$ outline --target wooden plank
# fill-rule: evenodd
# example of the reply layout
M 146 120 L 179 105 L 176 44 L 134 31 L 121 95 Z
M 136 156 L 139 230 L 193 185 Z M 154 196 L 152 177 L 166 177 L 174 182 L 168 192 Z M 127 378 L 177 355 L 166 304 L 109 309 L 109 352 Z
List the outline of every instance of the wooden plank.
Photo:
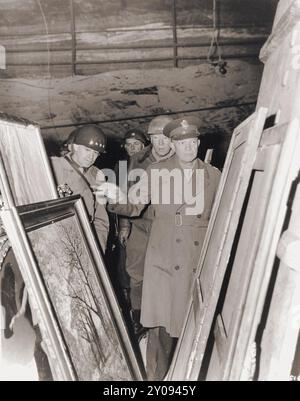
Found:
M 241 207 L 245 197 L 258 146 L 266 117 L 267 109 L 261 109 L 241 124 L 234 132 L 222 176 L 202 250 L 198 267 L 198 280 L 203 295 L 204 307 L 199 310 L 194 310 L 193 300 L 191 300 L 187 319 L 184 325 L 183 331 L 179 340 L 175 356 L 168 377 L 172 380 L 180 379 L 191 380 L 197 380 L 198 378 L 219 295 L 225 273 L 241 211 Z M 199 323 L 194 332 L 193 341 L 189 342 L 191 328 L 195 314 L 200 314 Z
M 300 102 L 298 94 L 299 92 L 299 70 L 300 66 L 299 61 L 300 31 L 300 22 L 295 27 L 293 31 L 288 34 L 283 40 L 280 47 L 269 59 L 265 66 L 264 74 L 261 85 L 260 93 L 258 99 L 258 103 L 259 107 L 268 105 L 270 115 L 279 112 L 280 113 L 278 122 L 281 124 L 288 122 L 299 115 L 299 108 Z M 292 41 L 295 43 L 291 46 Z M 275 81 L 278 84 L 274 85 Z
M 275 16 L 274 22 L 274 26 L 275 28 L 278 22 L 284 14 L 286 11 L 291 5 L 295 0 L 279 0 L 276 13 Z
M 276 9 L 277 1 L 269 0 L 243 0 L 242 3 L 238 3 L 234 0 L 218 1 L 219 21 L 220 26 L 243 26 L 248 25 L 267 26 L 271 27 Z M 176 0 L 176 4 L 178 17 L 178 24 L 193 24 L 201 22 L 201 24 L 211 26 L 212 2 L 209 0 L 189 0 L 188 2 L 185 0 Z
M 76 28 L 78 32 L 90 30 L 107 29 L 115 29 L 147 26 L 157 28 L 171 25 L 171 2 L 159 0 L 109 0 L 75 0 Z M 61 33 L 66 31 L 66 26 L 70 26 L 70 10 L 68 1 L 54 0 L 45 0 L 38 2 L 30 0 L 1 0 L 1 18 L 0 35 L 13 34 L 17 33 L 24 34 L 40 33 L 47 29 L 51 33 Z M 231 27 L 252 26 L 270 27 L 276 7 L 276 0 L 243 0 L 243 7 L 237 7 L 236 0 L 227 0 L 220 3 L 221 26 Z M 212 4 L 210 0 L 177 0 L 177 26 L 199 25 L 211 28 Z M 45 20 L 47 25 L 45 28 Z
M 56 34 L 43 34 L 37 35 L 26 35 L 8 36 L 8 35 L 0 37 L 0 43 L 6 48 L 7 52 L 11 52 L 42 51 L 47 51 L 48 48 L 52 51 L 71 48 L 71 37 L 70 33 Z
M 300 153 L 300 125 L 297 119 L 287 126 L 277 127 L 276 130 L 281 131 L 284 139 L 281 148 L 280 156 L 276 164 L 277 171 L 275 177 L 271 178 L 272 188 L 267 208 L 264 214 L 263 230 L 260 239 L 260 245 L 256 253 L 252 269 L 253 270 L 251 280 L 248 284 L 248 288 L 247 297 L 244 303 L 242 320 L 240 324 L 238 337 L 232 359 L 233 363 L 228 372 L 230 380 L 239 380 L 242 376 L 241 374 L 244 362 L 246 359 L 252 344 L 254 343 L 257 330 L 260 321 L 270 279 L 276 256 L 276 252 L 283 225 L 287 211 L 287 205 L 292 185 L 299 172 L 300 168 L 299 151 Z M 294 351 L 297 343 L 299 327 L 286 333 L 292 342 L 285 343 L 286 351 L 284 358 L 280 360 L 285 363 L 281 367 L 280 371 L 287 381 L 289 379 L 290 371 L 293 361 L 290 350 L 288 353 L 287 347 Z M 293 318 L 291 309 L 288 315 L 290 319 L 289 324 L 291 328 Z M 295 294 L 294 302 L 300 297 Z M 292 301 L 291 307 L 298 305 Z M 296 284 L 299 279 L 296 279 L 297 274 L 295 274 Z M 256 220 L 256 231 L 257 229 L 258 220 Z M 273 377 L 271 372 L 269 378 Z M 270 147 L 267 152 L 270 154 Z M 266 160 L 265 155 L 261 156 Z
M 105 0 L 87 0 L 85 1 L 77 0 L 73 3 L 75 4 L 76 23 L 78 31 L 97 30 L 100 26 L 105 29 L 110 28 L 126 28 L 134 26 L 147 26 L 147 25 L 155 27 L 169 25 L 171 21 L 171 6 L 170 2 L 163 2 L 159 0 L 152 0 L 149 4 L 149 0 L 132 0 L 128 1 L 116 0 L 111 0 L 108 2 Z
M 281 144 L 275 143 L 270 135 L 270 144 L 263 140 L 264 145 L 260 146 L 254 168 L 253 182 L 249 194 L 249 198 L 237 249 L 234 259 L 230 278 L 221 312 L 228 338 L 223 344 L 222 356 L 219 360 L 219 364 L 210 365 L 207 379 L 230 380 L 251 379 L 253 373 L 248 365 L 255 340 L 257 329 L 259 324 L 276 253 L 277 246 L 286 212 L 286 205 L 292 183 L 300 167 L 300 162 L 298 156 L 300 150 L 299 129 L 299 122 L 296 120 L 290 124 L 272 128 L 281 133 Z M 212 353 L 220 353 L 216 345 Z
M 100 65 L 105 64 L 114 66 L 115 69 L 120 69 L 119 62 L 125 63 L 143 62 L 144 64 L 153 62 L 166 61 L 173 58 L 173 48 L 168 46 L 160 48 L 132 49 L 132 50 L 116 48 L 117 49 L 103 49 L 77 50 L 76 64 L 89 64 Z M 71 49 L 66 49 L 62 51 L 52 51 L 48 52 L 45 48 L 45 51 L 7 52 L 6 61 L 6 68 L 9 70 L 11 66 L 36 66 L 49 65 L 54 67 L 58 65 L 72 65 L 72 54 Z M 223 56 L 228 59 L 240 59 L 245 57 L 250 58 L 255 58 L 259 55 L 260 44 L 247 45 L 241 46 L 223 46 Z M 208 47 L 178 47 L 178 60 L 191 60 L 194 64 L 199 60 L 207 61 L 207 57 Z
M 272 33 L 265 45 L 262 49 L 260 54 L 260 58 L 262 62 L 266 63 L 270 56 L 272 54 L 279 48 L 283 41 L 292 31 L 299 22 L 300 16 L 300 1 L 296 0 L 289 7 L 284 14 L 276 24 Z
M 299 287 L 299 277 L 296 271 L 289 266 L 293 257 L 287 247 L 285 256 L 281 251 L 277 255 L 280 259 L 272 268 L 272 275 L 269 281 L 268 297 L 265 302 L 258 332 L 257 345 L 253 340 L 253 334 L 250 330 L 245 355 L 242 343 L 241 352 L 245 362 L 240 378 L 245 381 L 253 376 L 253 370 L 256 369 L 255 376 L 259 380 L 289 380 L 299 329 Z M 258 102 L 258 107 L 268 107 L 270 115 L 277 113 L 277 123 L 284 124 L 300 117 L 299 86 L 299 68 L 300 28 L 299 19 L 293 10 L 299 9 L 299 1 L 291 0 L 280 0 L 273 28 L 273 33 L 262 51 L 261 55 L 266 61 Z M 287 246 L 282 242 L 288 238 L 297 237 L 299 232 L 300 213 L 299 202 L 299 189 L 298 194 L 295 198 L 292 213 L 289 209 L 286 223 L 290 222 L 287 231 L 280 242 L 280 246 Z M 271 142 L 265 134 L 260 146 L 267 145 L 268 141 L 271 146 L 279 143 L 278 131 L 271 128 Z M 265 287 L 269 271 L 264 264 L 262 271 L 262 277 L 259 278 L 258 272 L 253 276 L 257 278 L 257 288 Z M 253 318 L 253 330 L 257 329 L 258 316 L 249 308 L 245 317 Z M 211 359 L 213 366 L 217 365 L 218 352 L 214 352 Z M 259 166 L 256 162 L 256 168 L 262 168 L 265 164 L 262 160 Z M 248 293 L 255 295 L 256 288 Z M 238 366 L 234 375 L 238 376 Z M 260 299 L 258 298 L 260 308 L 261 308 Z
M 54 65 L 70 65 L 71 67 L 72 61 L 72 56 L 71 49 L 68 51 L 53 51 L 49 52 L 45 51 L 35 52 L 11 52 L 7 53 L 6 62 L 6 67 L 9 71 L 10 66 L 14 66 L 49 65 L 51 69 Z
M 77 48 L 81 50 L 92 48 L 103 48 L 110 47 L 121 48 L 126 47 L 130 50 L 138 46 L 141 49 L 148 46 L 158 47 L 159 46 L 172 46 L 172 27 L 170 26 L 163 29 L 159 28 L 148 30 L 146 28 L 125 30 L 100 30 L 93 32 L 76 32 L 76 39 Z M 48 47 L 52 50 L 62 50 L 71 48 L 71 34 L 67 32 L 66 33 L 56 34 L 24 35 L 10 36 L 6 35 L 0 37 L 0 43 L 5 47 L 8 52 L 25 51 L 46 51 Z M 232 29 L 228 27 L 220 30 L 220 34 L 221 38 L 220 43 L 223 45 L 257 43 L 262 43 L 267 37 L 267 32 L 266 28 L 252 27 Z M 209 46 L 211 39 L 211 28 L 207 28 L 198 26 L 182 28 L 178 27 L 177 32 L 178 40 L 180 45 L 185 45 L 190 43 L 196 46 Z
M 297 376 L 291 377 L 292 371 L 292 366 L 294 359 L 300 325 L 300 278 L 299 265 L 300 217 L 300 195 L 299 174 L 289 201 L 291 215 L 288 227 L 281 237 L 277 250 L 277 255 L 280 261 L 271 304 L 270 306 L 268 320 L 266 323 L 261 345 L 261 352 L 259 376 L 259 380 L 299 380 Z M 299 365 L 299 360 L 294 362 Z
M 225 301 L 221 312 L 228 336 L 227 341 L 222 344 L 222 358 L 219 357 L 219 364 L 216 366 L 210 365 L 208 375 L 208 379 L 225 380 L 226 374 L 224 366 L 230 355 L 231 349 L 234 345 L 232 340 L 240 326 L 240 318 L 243 308 L 243 302 L 239 301 L 247 291 L 252 272 L 252 267 L 255 256 L 255 249 L 260 245 L 260 233 L 256 223 L 263 220 L 266 205 L 270 188 L 273 170 L 270 174 L 260 167 L 253 178 L 249 202 L 244 218 L 243 225 L 243 230 L 240 237 L 237 251 L 234 260 L 234 264 L 232 268 L 229 284 L 227 288 Z M 277 155 L 269 155 L 269 162 L 274 169 L 276 165 Z M 214 352 L 220 352 L 216 347 Z M 243 334 L 247 337 L 247 332 Z M 236 261 L 240 262 L 237 265 Z
M 89 0 L 84 3 L 79 0 L 77 0 L 78 8 L 76 13 L 81 27 L 86 28 L 89 22 L 90 27 L 107 26 L 114 26 L 127 27 L 132 25 L 163 24 L 170 24 L 171 18 L 171 3 L 158 0 L 132 0 L 128 1 L 114 0 L 107 4 L 105 0 Z M 262 26 L 271 25 L 276 8 L 276 0 L 243 0 L 243 7 L 236 7 L 235 0 L 228 0 L 220 4 L 220 10 L 222 17 L 220 22 L 221 26 L 249 26 L 253 25 Z M 176 0 L 177 20 L 178 26 L 197 25 L 211 27 L 211 23 L 212 5 L 210 0 Z

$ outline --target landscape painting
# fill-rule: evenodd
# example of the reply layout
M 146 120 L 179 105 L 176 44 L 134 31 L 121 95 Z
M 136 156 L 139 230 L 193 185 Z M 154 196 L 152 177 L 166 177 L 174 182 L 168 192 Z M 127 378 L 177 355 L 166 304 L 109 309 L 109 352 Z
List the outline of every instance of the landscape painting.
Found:
M 106 381 L 116 381 L 141 380 L 144 376 L 134 351 L 102 258 L 92 233 L 83 203 L 79 196 L 37 203 L 7 210 L 3 210 L 0 214 L 8 235 L 28 291 L 30 304 L 35 306 L 39 324 L 41 325 L 47 353 L 51 367 L 55 367 L 54 377 L 59 380 Z
M 76 216 L 71 217 L 28 233 L 33 250 L 55 310 L 67 344 L 79 380 L 130 380 L 131 376 L 125 357 L 119 343 L 112 320 L 107 307 L 107 302 L 100 288 L 89 254 L 76 223 Z

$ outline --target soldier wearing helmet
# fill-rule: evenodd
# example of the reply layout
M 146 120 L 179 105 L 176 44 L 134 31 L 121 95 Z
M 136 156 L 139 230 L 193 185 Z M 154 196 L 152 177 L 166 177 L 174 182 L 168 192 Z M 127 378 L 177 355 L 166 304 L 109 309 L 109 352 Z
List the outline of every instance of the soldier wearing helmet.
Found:
M 135 154 L 143 150 L 147 142 L 147 138 L 146 137 L 142 131 L 138 129 L 130 129 L 130 130 L 126 132 L 124 139 L 124 147 L 127 154 L 129 158 L 133 156 Z
M 123 234 L 128 232 L 127 238 L 131 228 L 131 224 L 129 219 L 124 217 L 120 217 L 114 214 L 111 214 L 111 220 L 113 224 L 111 224 L 116 230 L 113 234 L 113 239 L 110 250 L 114 250 L 112 254 L 116 256 L 116 270 L 117 274 L 115 278 L 117 281 L 117 290 L 122 289 L 121 302 L 125 300 L 127 308 L 130 310 L 131 306 L 130 297 L 130 280 L 126 270 L 126 249 Z M 148 141 L 146 136 L 142 130 L 138 128 L 132 128 L 125 133 L 123 145 L 126 155 L 127 169 L 130 164 L 130 159 L 137 153 L 138 153 L 144 149 Z M 120 166 L 119 161 L 114 168 L 117 179 L 117 184 L 122 187 L 127 186 L 127 174 L 122 177 L 120 173 Z
M 150 231 L 153 218 L 153 211 L 150 205 L 140 217 L 128 219 L 124 218 L 120 218 L 119 231 L 119 241 L 126 249 L 126 270 L 130 277 L 130 296 L 132 312 L 133 327 L 138 339 L 145 331 L 140 322 L 140 318 L 143 278 L 145 258 Z M 172 118 L 167 116 L 159 116 L 152 120 L 148 128 L 148 134 L 150 137 L 151 144 L 132 156 L 129 161 L 128 173 L 135 169 L 139 169 L 146 170 L 148 166 L 159 161 L 166 160 L 174 154 L 171 148 L 171 140 L 163 134 L 163 130 L 166 125 L 172 121 Z M 134 184 L 134 182 L 129 182 L 128 187 Z M 132 138 L 132 132 L 127 134 Z
M 92 187 L 96 185 L 102 185 L 105 181 L 105 177 L 101 170 L 94 166 L 97 157 L 106 152 L 106 136 L 98 126 L 91 124 L 78 128 L 71 133 L 67 141 L 68 153 L 62 157 L 52 157 L 51 162 L 59 193 L 62 197 L 73 194 L 80 194 L 83 199 L 89 215 L 92 226 L 99 241 L 103 253 L 105 253 L 106 246 L 109 227 L 109 222 L 106 210 L 106 205 L 96 201 Z

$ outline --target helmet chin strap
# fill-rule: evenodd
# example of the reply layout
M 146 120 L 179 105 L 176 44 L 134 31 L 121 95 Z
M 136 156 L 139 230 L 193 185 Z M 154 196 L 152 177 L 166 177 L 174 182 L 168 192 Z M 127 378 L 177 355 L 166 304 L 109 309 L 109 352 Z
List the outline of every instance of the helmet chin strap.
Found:
M 74 152 L 71 152 L 67 155 L 70 159 L 76 166 L 78 170 L 84 173 L 89 169 L 85 167 L 83 167 L 81 166 L 76 159 L 76 152 L 72 151 Z M 75 160 L 74 158 L 75 155 Z

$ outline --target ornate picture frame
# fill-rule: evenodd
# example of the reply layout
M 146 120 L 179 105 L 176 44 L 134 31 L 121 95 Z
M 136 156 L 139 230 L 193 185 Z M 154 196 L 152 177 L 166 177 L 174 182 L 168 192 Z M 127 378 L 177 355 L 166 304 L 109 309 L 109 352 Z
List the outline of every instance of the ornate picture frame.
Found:
M 48 357 L 54 380 L 140 380 L 144 378 L 130 341 L 124 321 L 103 263 L 102 257 L 92 233 L 83 203 L 78 195 L 67 198 L 42 202 L 1 211 L 0 216 L 9 237 L 28 292 L 31 309 L 40 328 L 44 342 L 44 348 Z

